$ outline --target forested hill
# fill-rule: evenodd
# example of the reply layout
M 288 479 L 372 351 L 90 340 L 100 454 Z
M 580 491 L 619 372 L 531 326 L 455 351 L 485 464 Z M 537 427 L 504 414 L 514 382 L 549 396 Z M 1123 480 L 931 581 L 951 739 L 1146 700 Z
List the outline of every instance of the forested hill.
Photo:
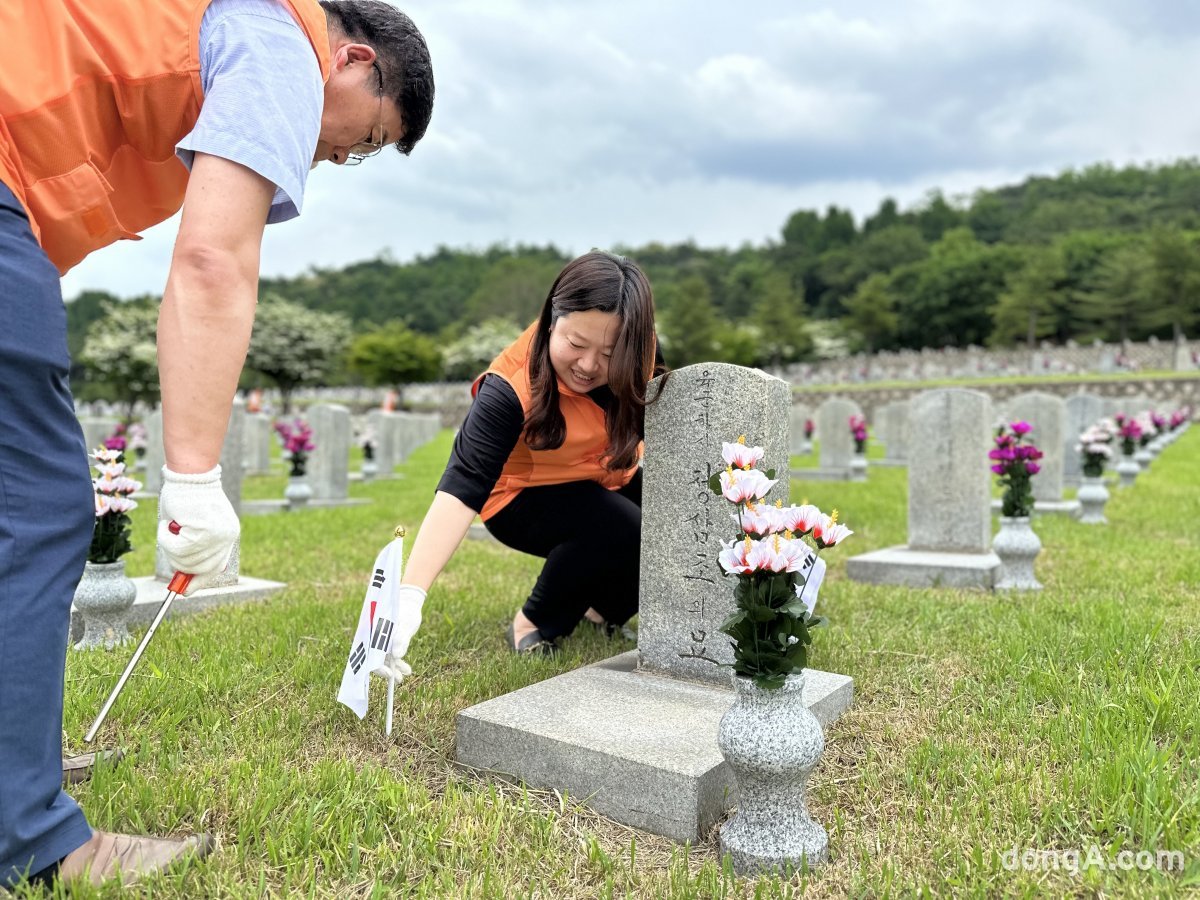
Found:
M 1200 162 L 1189 160 L 1158 166 L 1116 168 L 1103 164 L 956 199 L 934 192 L 914 208 L 902 209 L 890 198 L 862 222 L 834 205 L 823 211 L 799 210 L 782 223 L 779 239 L 766 246 L 708 250 L 691 244 L 614 248 L 640 261 L 652 279 L 660 309 L 660 330 L 674 366 L 702 358 L 761 364 L 851 350 L 1077 339 L 1161 336 L 1200 328 Z M 416 331 L 449 339 L 485 319 L 503 317 L 522 324 L 533 318 L 565 256 L 555 247 L 493 247 L 483 251 L 442 250 L 404 265 L 382 258 L 293 278 L 264 280 L 260 291 L 349 316 L 358 332 L 397 318 Z M 95 294 L 70 312 L 75 335 L 96 313 Z

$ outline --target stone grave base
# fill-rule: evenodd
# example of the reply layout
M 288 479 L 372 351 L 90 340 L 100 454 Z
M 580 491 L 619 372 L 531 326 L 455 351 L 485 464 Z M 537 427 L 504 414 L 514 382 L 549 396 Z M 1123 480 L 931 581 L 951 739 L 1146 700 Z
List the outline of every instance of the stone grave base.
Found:
M 1073 500 L 1045 501 L 1035 501 L 1034 508 L 1034 515 L 1065 515 L 1077 518 L 1081 513 L 1081 506 L 1078 500 Z M 996 498 L 991 501 L 992 512 L 998 514 L 1002 508 L 1002 499 Z
M 239 576 L 238 584 L 225 587 L 204 589 L 191 596 L 179 597 L 173 602 L 167 614 L 167 619 L 209 610 L 224 605 L 264 599 L 284 589 L 287 584 L 268 580 Z M 167 583 L 152 576 L 132 578 L 137 588 L 137 596 L 127 619 L 128 625 L 148 625 L 153 619 L 166 596 Z M 84 626 L 82 615 L 73 607 L 71 611 L 70 634 L 71 643 L 75 643 L 82 637 Z
M 847 573 L 852 580 L 869 584 L 896 585 L 921 588 L 935 587 L 991 589 L 1000 561 L 993 552 L 978 554 L 915 550 L 905 546 L 895 546 L 848 558 Z
M 565 792 L 570 799 L 624 824 L 679 841 L 699 842 L 736 802 L 736 786 L 717 746 L 718 723 L 733 701 L 733 689 L 667 678 L 637 671 L 636 649 L 465 709 L 456 718 L 456 761 L 467 767 L 514 777 L 532 788 Z M 807 670 L 804 701 L 825 727 L 837 719 L 851 704 L 854 682 L 849 676 Z
M 909 462 L 905 459 L 874 459 L 870 460 L 870 467 L 906 468 Z
M 383 481 L 400 479 L 404 478 L 404 473 L 384 474 L 377 473 L 371 478 L 369 483 L 376 481 Z M 364 480 L 361 471 L 348 473 L 348 480 L 354 482 L 362 483 Z
M 790 474 L 791 478 L 814 481 L 850 481 L 852 477 L 852 471 L 848 469 L 834 469 L 805 468 L 801 469 L 791 469 Z
M 286 500 L 281 499 L 253 500 L 243 500 L 241 506 L 241 515 L 262 515 L 285 511 L 288 504 Z M 368 498 L 326 499 L 314 499 L 308 501 L 307 508 L 328 508 L 365 505 L 374 502 Z

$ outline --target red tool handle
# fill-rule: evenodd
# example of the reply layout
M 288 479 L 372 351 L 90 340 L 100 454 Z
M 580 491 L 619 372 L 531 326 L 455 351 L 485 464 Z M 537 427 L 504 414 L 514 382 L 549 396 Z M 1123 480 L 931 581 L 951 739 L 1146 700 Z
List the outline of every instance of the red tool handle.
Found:
M 176 571 L 169 583 L 167 591 L 183 594 L 186 590 L 194 575 Z M 179 534 L 181 527 L 176 521 L 172 520 L 168 525 L 169 531 L 173 534 Z

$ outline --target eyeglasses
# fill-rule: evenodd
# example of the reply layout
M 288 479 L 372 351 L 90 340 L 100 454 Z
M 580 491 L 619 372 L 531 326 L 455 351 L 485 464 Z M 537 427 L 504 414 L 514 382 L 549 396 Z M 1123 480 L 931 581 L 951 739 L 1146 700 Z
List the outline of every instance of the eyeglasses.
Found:
M 378 80 L 379 114 L 379 142 L 369 140 L 356 146 L 361 147 L 369 147 L 370 149 L 364 152 L 355 150 L 350 151 L 344 165 L 358 165 L 365 159 L 380 153 L 383 147 L 384 128 L 382 118 L 383 78 L 381 69 L 377 62 L 373 62 L 372 65 L 376 72 Z

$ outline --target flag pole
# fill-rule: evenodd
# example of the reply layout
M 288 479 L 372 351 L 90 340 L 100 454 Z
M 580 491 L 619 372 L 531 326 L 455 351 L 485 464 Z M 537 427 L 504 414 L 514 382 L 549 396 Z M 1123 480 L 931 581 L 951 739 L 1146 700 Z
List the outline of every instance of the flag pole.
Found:
M 389 738 L 392 732 L 393 722 L 395 682 L 396 680 L 394 676 L 389 674 L 386 710 L 385 727 L 385 736 Z M 401 525 L 397 525 L 394 530 L 394 539 L 402 540 L 406 535 L 406 529 Z M 401 557 L 401 568 L 403 565 L 403 560 Z

